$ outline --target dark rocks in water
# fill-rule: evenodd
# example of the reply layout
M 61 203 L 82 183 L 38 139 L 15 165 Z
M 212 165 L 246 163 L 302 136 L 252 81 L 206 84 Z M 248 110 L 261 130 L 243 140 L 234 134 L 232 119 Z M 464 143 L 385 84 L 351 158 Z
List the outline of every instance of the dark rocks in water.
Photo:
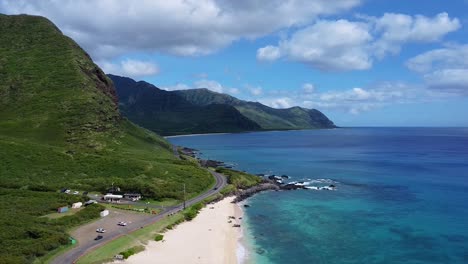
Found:
M 283 179 L 279 176 L 273 175 L 271 175 L 267 177 L 269 180 L 281 180 Z
M 257 248 L 256 251 L 256 253 L 261 255 L 265 253 L 265 250 L 261 248 Z
M 245 209 L 246 208 L 250 207 L 250 205 L 246 204 L 244 204 Z
M 255 186 L 243 191 L 239 192 L 233 202 L 235 203 L 246 199 L 257 193 L 268 190 L 279 190 L 280 188 L 278 185 L 270 182 L 266 182 Z
M 281 175 L 280 177 L 284 179 L 288 179 L 291 178 L 287 175 Z
M 186 147 L 182 147 L 184 148 L 180 148 L 180 151 L 184 154 L 192 157 L 196 157 L 196 155 L 198 151 L 198 150 Z
M 292 190 L 303 189 L 307 189 L 306 187 L 302 185 L 291 184 L 287 184 L 280 187 L 281 190 Z
M 336 186 L 332 184 L 328 186 L 331 188 L 336 188 Z
M 200 164 L 204 167 L 212 167 L 216 168 L 217 167 L 224 166 L 224 162 L 213 160 L 200 160 Z

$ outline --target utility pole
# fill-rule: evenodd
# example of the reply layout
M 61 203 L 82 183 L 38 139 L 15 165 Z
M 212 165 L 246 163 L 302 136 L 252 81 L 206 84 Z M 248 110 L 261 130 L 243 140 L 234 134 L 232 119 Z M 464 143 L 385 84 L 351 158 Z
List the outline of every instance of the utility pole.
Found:
M 184 182 L 183 187 L 183 193 L 184 191 L 183 198 L 184 200 L 183 205 L 184 211 L 186 208 L 186 187 Z

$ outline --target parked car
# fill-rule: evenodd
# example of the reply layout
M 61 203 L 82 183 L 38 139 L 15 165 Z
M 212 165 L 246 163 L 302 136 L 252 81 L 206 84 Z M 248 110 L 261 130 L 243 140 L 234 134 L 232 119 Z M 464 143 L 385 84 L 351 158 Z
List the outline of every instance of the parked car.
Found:
M 120 221 L 119 223 L 118 221 L 118 225 L 121 226 L 127 226 L 127 222 Z
M 107 231 L 103 228 L 98 228 L 97 227 L 96 232 L 100 233 L 104 233 Z
M 79 194 L 79 191 L 73 191 L 75 192 L 72 194 L 77 195 Z
M 98 235 L 94 240 L 96 240 L 96 241 L 101 239 L 104 237 L 102 235 Z

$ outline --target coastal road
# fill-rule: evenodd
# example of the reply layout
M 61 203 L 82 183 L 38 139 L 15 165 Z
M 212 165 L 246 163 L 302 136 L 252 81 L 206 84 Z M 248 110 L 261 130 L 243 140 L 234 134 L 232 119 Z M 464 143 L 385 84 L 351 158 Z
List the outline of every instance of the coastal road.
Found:
M 109 228 L 103 224 L 106 223 L 106 217 L 100 219 L 84 226 L 82 226 L 75 231 L 77 233 L 84 232 L 89 233 L 89 237 L 85 235 L 85 239 L 78 239 L 78 245 L 65 253 L 59 256 L 52 261 L 53 264 L 62 264 L 75 263 L 80 257 L 105 244 L 117 238 L 128 234 L 146 226 L 154 223 L 166 217 L 183 209 L 183 204 L 178 205 L 178 206 L 167 208 L 158 214 L 141 219 L 136 219 L 131 223 L 125 227 L 117 228 Z M 215 186 L 202 194 L 186 201 L 186 205 L 187 207 L 203 200 L 212 195 L 217 193 L 227 184 L 226 179 L 223 175 L 213 171 L 207 170 L 212 174 L 216 181 Z M 99 227 L 103 227 L 107 229 L 107 231 L 100 240 L 96 241 L 93 239 L 98 235 L 94 230 Z M 111 219 L 111 225 L 116 226 L 119 220 L 113 221 Z M 82 238 L 84 234 L 80 234 Z

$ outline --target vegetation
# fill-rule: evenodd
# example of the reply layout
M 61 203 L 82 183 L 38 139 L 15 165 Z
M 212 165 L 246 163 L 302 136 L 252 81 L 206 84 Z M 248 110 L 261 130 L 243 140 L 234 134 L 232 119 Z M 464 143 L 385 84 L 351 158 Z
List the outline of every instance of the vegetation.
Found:
M 234 170 L 221 167 L 218 167 L 215 171 L 221 173 L 227 176 L 227 178 L 229 185 L 232 185 L 232 187 L 227 187 L 230 188 L 241 189 L 245 189 L 253 186 L 259 184 L 262 180 L 262 178 L 258 176 L 239 171 Z M 225 192 L 229 192 L 224 190 L 223 190 Z M 225 189 L 228 190 L 230 189 Z
M 145 247 L 141 245 L 137 246 L 135 246 L 128 249 L 119 253 L 121 255 L 126 259 L 135 254 L 140 252 L 144 250 Z
M 203 208 L 204 204 L 205 203 L 199 202 L 201 203 L 197 203 L 191 206 L 187 209 L 184 212 L 184 218 L 186 221 L 190 221 L 194 219 L 198 214 L 201 209 Z
M 189 161 L 179 160 L 174 157 L 169 143 L 158 135 L 135 125 L 121 116 L 112 82 L 75 42 L 61 33 L 58 28 L 45 18 L 25 15 L 9 16 L 0 14 L 0 102 L 0 181 L 1 209 L 0 244 L 2 248 L 0 263 L 31 263 L 37 257 L 68 243 L 67 229 L 95 217 L 99 207 L 91 206 L 73 215 L 52 220 L 41 216 L 52 213 L 58 206 L 83 199 L 77 196 L 57 194 L 57 190 L 67 188 L 88 191 L 104 192 L 113 184 L 123 191 L 141 192 L 145 197 L 159 200 L 168 198 L 182 200 L 181 183 L 186 183 L 189 198 L 212 186 L 214 179 L 210 174 Z
M 164 235 L 160 234 L 158 234 L 156 235 L 154 240 L 157 241 L 162 241 L 164 237 Z
M 299 129 L 330 128 L 334 128 L 335 126 L 324 114 L 317 110 L 313 109 L 307 109 L 299 107 L 294 107 L 283 109 L 277 109 L 269 107 L 257 102 L 247 102 L 228 95 L 214 92 L 207 89 L 192 89 L 190 90 L 184 90 L 176 91 L 179 95 L 183 96 L 186 100 L 193 104 L 201 106 L 212 104 L 223 104 L 233 106 L 243 115 L 256 123 L 264 130 L 276 130 Z
M 216 132 L 237 132 L 249 130 L 259 130 L 260 126 L 244 116 L 234 107 L 226 104 L 194 105 L 175 92 L 171 92 L 159 89 L 153 85 L 143 81 L 137 82 L 129 78 L 109 75 L 116 87 L 120 102 L 119 106 L 123 114 L 137 124 L 163 135 Z
M 61 246 L 69 244 L 69 235 L 67 235 L 66 230 L 96 218 L 99 217 L 99 213 L 103 208 L 99 205 L 91 205 L 73 215 L 71 215 L 56 219 L 49 219 L 45 217 L 37 217 L 56 212 L 58 207 L 66 206 L 76 202 L 83 201 L 81 196 L 61 194 L 56 192 L 42 192 L 16 189 L 18 190 L 0 188 L 0 224 L 1 228 L 0 237 L 0 246 L 2 250 L 0 253 L 0 263 L 32 263 L 36 257 L 43 256 L 52 250 Z

